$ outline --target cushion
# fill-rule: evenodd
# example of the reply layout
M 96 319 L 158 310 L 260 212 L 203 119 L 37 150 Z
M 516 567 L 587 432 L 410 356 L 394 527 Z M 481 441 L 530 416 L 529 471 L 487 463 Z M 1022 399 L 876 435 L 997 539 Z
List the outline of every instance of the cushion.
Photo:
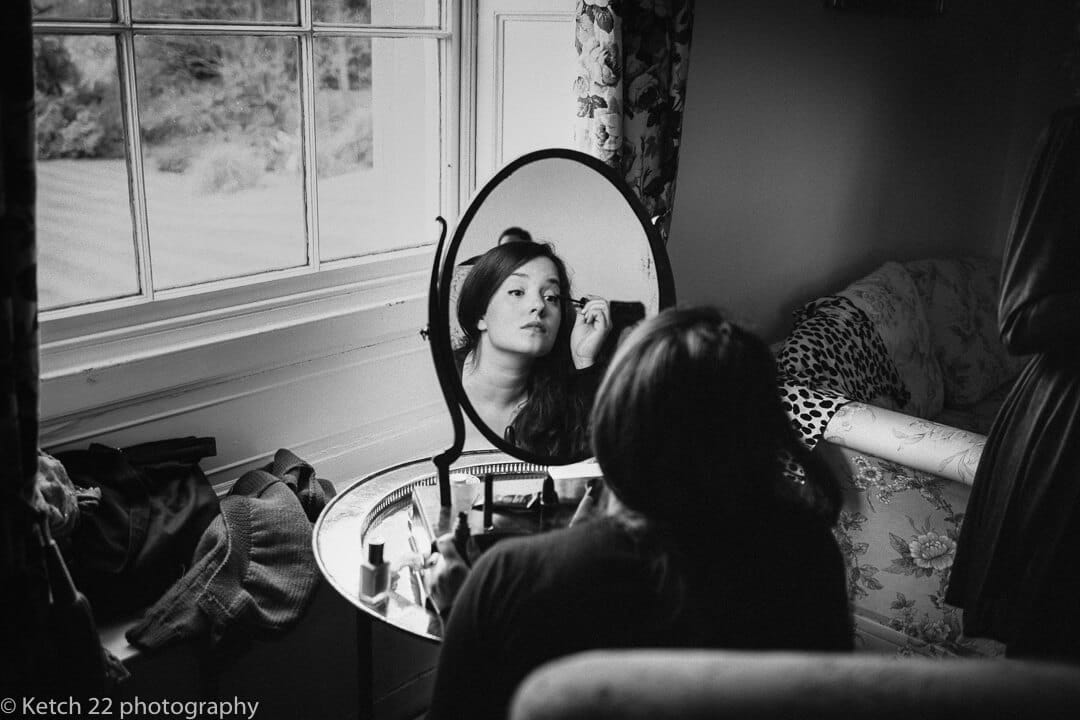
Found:
M 951 408 L 965 408 L 979 403 L 983 398 L 1018 374 L 1026 359 L 1009 355 L 1000 339 L 997 314 L 999 261 L 986 258 L 964 258 L 960 259 L 929 259 L 904 263 L 922 298 L 930 332 L 932 346 L 944 377 L 944 405 Z
M 935 422 L 978 433 L 988 435 L 999 410 L 1003 404 L 1006 397 L 1013 387 L 1016 380 L 1010 380 L 989 392 L 982 398 L 973 404 L 961 406 L 947 406 L 937 417 L 933 418 Z
M 942 372 L 932 348 L 930 329 L 915 283 L 906 269 L 900 263 L 889 261 L 870 274 L 853 283 L 837 294 L 847 298 L 867 315 L 877 330 L 910 395 L 908 402 L 899 409 L 905 413 L 926 418 L 935 416 L 942 410 L 944 403 L 944 384 Z

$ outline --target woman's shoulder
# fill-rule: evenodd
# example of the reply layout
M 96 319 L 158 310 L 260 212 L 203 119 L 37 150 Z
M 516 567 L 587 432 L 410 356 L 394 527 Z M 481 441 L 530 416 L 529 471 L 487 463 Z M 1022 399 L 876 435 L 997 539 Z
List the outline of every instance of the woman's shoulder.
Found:
M 604 548 L 608 550 L 614 550 L 629 545 L 629 538 L 616 521 L 609 517 L 599 517 L 589 521 L 578 524 L 571 528 L 562 528 L 541 533 L 511 537 L 494 545 L 481 559 L 491 556 L 493 558 L 513 558 L 517 559 L 558 557 L 562 555 L 581 556 L 584 549 Z
M 526 578 L 531 586 L 536 587 L 546 584 L 560 584 L 588 576 L 616 574 L 633 575 L 632 570 L 638 562 L 633 542 L 615 521 L 609 518 L 599 518 L 573 527 L 555 530 L 541 534 L 510 538 L 498 543 L 481 556 L 472 572 L 487 577 L 487 582 L 511 582 L 514 577 Z

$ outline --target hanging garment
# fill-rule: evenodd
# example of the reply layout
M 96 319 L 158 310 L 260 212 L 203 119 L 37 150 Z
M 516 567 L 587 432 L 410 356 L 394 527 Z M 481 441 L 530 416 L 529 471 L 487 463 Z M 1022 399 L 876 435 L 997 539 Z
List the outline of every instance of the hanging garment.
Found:
M 1080 296 L 1075 279 L 1080 276 L 1080 106 L 1056 113 L 1038 149 L 1015 214 L 1003 263 L 999 322 L 1003 340 L 1011 354 L 1035 353 L 1001 408 L 992 427 L 979 464 L 961 532 L 945 601 L 964 609 L 964 633 L 1005 641 L 1008 655 L 1080 659 L 1080 479 Z
M 76 584 L 88 598 L 99 622 L 131 615 L 155 601 L 187 570 L 193 551 L 206 528 L 219 512 L 217 495 L 198 463 L 202 458 L 216 454 L 214 439 L 188 437 L 141 444 L 121 450 L 93 443 L 88 449 L 56 453 L 75 487 L 100 489 L 100 499 L 93 505 L 81 504 L 77 526 L 70 532 L 62 549 Z

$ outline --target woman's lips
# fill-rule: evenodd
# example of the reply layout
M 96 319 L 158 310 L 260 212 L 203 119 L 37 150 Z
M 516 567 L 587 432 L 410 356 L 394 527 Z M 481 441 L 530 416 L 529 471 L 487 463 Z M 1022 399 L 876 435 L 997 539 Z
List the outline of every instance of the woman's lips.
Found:
M 530 322 L 522 326 L 522 329 L 529 330 L 533 330 L 541 332 L 546 333 L 547 329 L 542 323 L 536 322 Z

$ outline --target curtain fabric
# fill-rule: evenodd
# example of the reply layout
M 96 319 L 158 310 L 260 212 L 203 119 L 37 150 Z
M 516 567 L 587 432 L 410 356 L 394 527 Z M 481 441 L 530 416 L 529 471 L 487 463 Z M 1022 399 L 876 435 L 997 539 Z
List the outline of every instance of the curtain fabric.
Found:
M 27 672 L 25 660 L 47 621 L 44 610 L 49 595 L 40 546 L 31 540 L 36 517 L 31 507 L 37 464 L 38 420 L 38 357 L 34 214 L 35 192 L 31 0 L 5 0 L 0 3 L 0 95 L 0 601 L 0 630 L 4 667 L 0 667 L 5 683 Z
M 652 217 L 660 216 L 659 230 L 666 243 L 674 194 L 685 98 L 695 0 L 577 0 L 575 44 L 578 60 L 578 75 L 573 84 L 578 106 L 575 134 L 576 148 L 602 160 L 621 173 Z

